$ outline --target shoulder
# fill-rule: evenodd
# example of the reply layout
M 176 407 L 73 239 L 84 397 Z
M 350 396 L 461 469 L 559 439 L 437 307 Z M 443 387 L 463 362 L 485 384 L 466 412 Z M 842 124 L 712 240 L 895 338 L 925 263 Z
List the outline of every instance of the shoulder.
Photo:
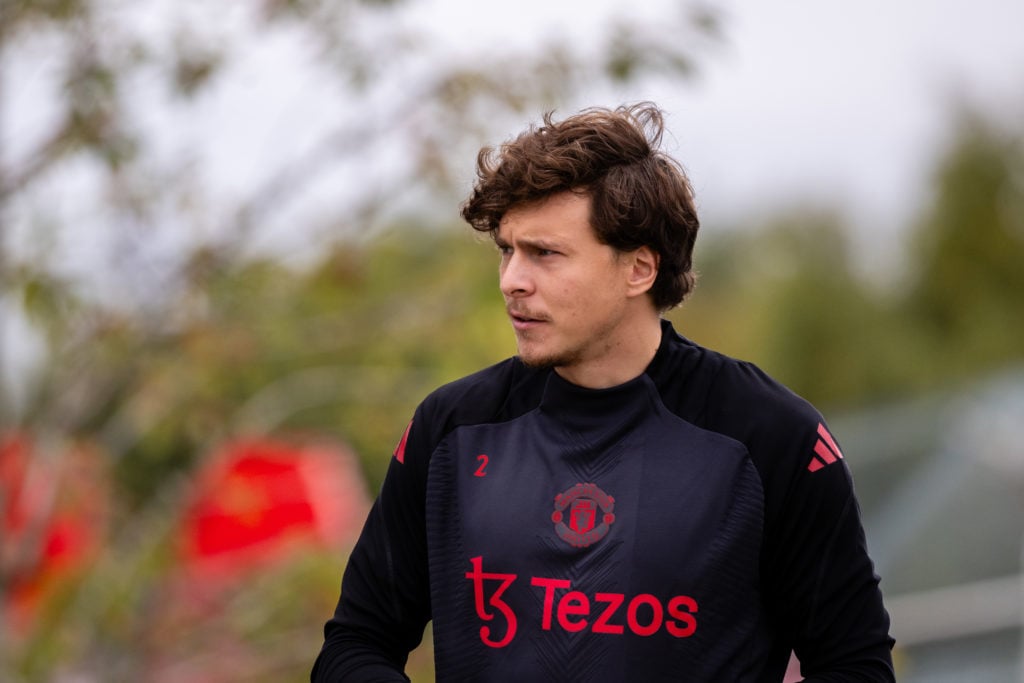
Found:
M 508 420 L 531 410 L 539 403 L 547 376 L 550 371 L 528 368 L 515 356 L 442 386 L 430 393 L 423 401 L 417 411 L 418 417 L 428 425 L 432 436 L 431 441 L 436 443 L 456 427 Z
M 709 419 L 713 419 L 719 427 L 744 435 L 762 432 L 770 434 L 796 429 L 815 428 L 822 418 L 818 410 L 807 401 L 753 363 L 732 358 L 716 352 L 709 352 L 716 357 L 717 371 L 709 389 L 706 407 Z
M 786 479 L 804 471 L 812 458 L 818 433 L 825 430 L 823 416 L 812 404 L 769 375 L 757 365 L 718 354 L 720 366 L 709 392 L 706 408 L 708 421 L 718 431 L 728 433 L 745 444 L 763 479 L 772 474 L 786 474 Z
M 844 509 L 853 493 L 853 481 L 838 440 L 832 435 L 822 414 L 810 403 L 753 363 L 736 359 L 680 338 L 678 343 L 692 359 L 687 366 L 675 364 L 675 380 L 662 379 L 667 385 L 676 384 L 686 388 L 675 390 L 688 404 L 689 417 L 700 427 L 731 438 L 742 444 L 758 474 L 764 494 L 766 529 L 771 533 L 787 524 L 799 525 L 802 514 L 794 513 L 794 509 L 814 510 L 815 516 L 831 506 Z
M 700 345 L 676 333 L 670 326 L 666 326 L 666 336 L 650 371 L 662 395 L 681 416 L 701 426 L 717 431 L 746 443 L 755 432 L 783 430 L 821 420 L 818 411 L 808 402 L 753 363 L 741 360 Z
M 807 466 L 813 452 L 819 430 L 824 428 L 824 418 L 814 406 L 756 365 L 704 347 L 678 335 L 673 335 L 666 351 L 670 362 L 663 364 L 659 381 L 663 397 L 672 402 L 680 415 L 701 427 L 729 437 L 743 444 L 763 477 L 768 469 L 774 470 L 779 468 L 793 472 Z

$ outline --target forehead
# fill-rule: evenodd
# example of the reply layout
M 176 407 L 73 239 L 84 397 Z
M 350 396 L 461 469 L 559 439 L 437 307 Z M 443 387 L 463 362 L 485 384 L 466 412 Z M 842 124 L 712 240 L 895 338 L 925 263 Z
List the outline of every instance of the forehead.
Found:
M 524 239 L 545 239 L 576 242 L 589 240 L 596 242 L 596 236 L 590 225 L 591 201 L 588 195 L 570 192 L 563 192 L 533 203 L 515 206 L 507 211 L 501 220 L 495 238 L 500 241 L 509 242 Z

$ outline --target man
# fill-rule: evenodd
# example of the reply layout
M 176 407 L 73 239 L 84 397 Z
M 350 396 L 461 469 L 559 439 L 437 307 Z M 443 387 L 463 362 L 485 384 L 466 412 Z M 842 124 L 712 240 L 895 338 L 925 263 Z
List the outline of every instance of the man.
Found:
M 397 681 L 427 622 L 432 620 L 437 678 L 442 681 L 781 681 L 793 650 L 808 681 L 892 681 L 890 626 L 866 547 L 852 484 L 839 447 L 815 409 L 752 366 L 709 351 L 677 335 L 660 313 L 680 303 L 694 284 L 690 258 L 698 226 L 690 185 L 678 165 L 659 150 L 662 114 L 650 103 L 613 110 L 593 109 L 556 123 L 551 116 L 497 150 L 484 148 L 478 160 L 478 181 L 461 214 L 474 228 L 491 234 L 500 252 L 500 286 L 518 345 L 518 356 L 438 389 L 420 405 L 395 451 L 384 485 L 346 568 L 339 603 L 312 675 L 318 681 Z

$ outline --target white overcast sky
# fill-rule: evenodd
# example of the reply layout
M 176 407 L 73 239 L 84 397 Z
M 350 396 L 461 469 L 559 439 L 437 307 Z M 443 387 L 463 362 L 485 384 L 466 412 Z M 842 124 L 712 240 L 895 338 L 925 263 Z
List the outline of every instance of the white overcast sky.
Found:
M 805 196 L 838 202 L 853 210 L 858 222 L 876 222 L 884 231 L 898 228 L 921 199 L 920 193 L 932 160 L 949 133 L 954 99 L 962 98 L 1015 121 L 1024 121 L 1024 2 L 1017 0 L 973 0 L 820 2 L 748 1 L 733 3 L 727 28 L 728 46 L 721 56 L 708 62 L 706 73 L 694 90 L 667 100 L 681 143 L 681 152 L 704 194 L 704 209 L 727 215 L 733 207 L 745 214 L 776 196 L 788 201 Z
M 928 169 L 950 132 L 954 101 L 968 101 L 1009 121 L 1024 121 L 1024 0 L 819 0 L 737 0 L 712 4 L 724 13 L 724 43 L 703 55 L 700 73 L 691 86 L 628 92 L 632 96 L 655 100 L 667 110 L 673 150 L 692 176 L 706 225 L 748 219 L 776 207 L 805 201 L 835 205 L 847 210 L 856 226 L 874 229 L 878 236 L 895 239 L 924 197 Z M 592 28 L 580 15 L 587 7 L 654 14 L 672 2 L 557 2 L 537 0 L 515 3 L 522 11 L 501 13 L 496 21 L 483 23 L 465 0 L 435 0 L 436 10 L 424 17 L 456 43 L 490 25 L 492 40 L 526 40 L 531 33 L 561 31 L 582 40 Z
M 697 191 L 702 220 L 708 231 L 757 218 L 799 203 L 825 204 L 845 210 L 863 243 L 876 242 L 878 259 L 897 254 L 903 229 L 926 197 L 929 170 L 951 131 L 955 102 L 965 101 L 1012 122 L 1024 119 L 1024 0 L 818 0 L 733 0 L 713 3 L 722 12 L 724 41 L 712 47 L 697 48 L 699 74 L 686 85 L 632 87 L 613 94 L 601 93 L 580 104 L 614 105 L 623 100 L 653 99 L 668 112 L 666 145 L 688 170 Z M 562 38 L 585 45 L 614 16 L 654 19 L 680 5 L 680 0 L 524 0 L 482 3 L 469 0 L 413 0 L 402 19 L 439 37 L 437 43 L 452 58 L 479 54 L 480 47 L 504 50 Z
M 581 103 L 612 105 L 624 100 L 652 99 L 666 109 L 669 129 L 666 145 L 691 174 L 706 230 L 770 215 L 774 209 L 808 201 L 846 209 L 859 234 L 893 243 L 922 200 L 933 158 L 949 134 L 954 100 L 962 99 L 1013 121 L 1024 121 L 1024 0 L 818 0 L 724 0 L 713 5 L 722 11 L 724 41 L 711 48 L 698 48 L 700 69 L 695 79 L 683 85 L 636 87 Z M 233 62 L 216 87 L 185 119 L 172 107 L 150 106 L 154 138 L 169 149 L 179 147 L 199 156 L 196 168 L 209 175 L 197 180 L 226 203 L 260 186 L 262 171 L 279 166 L 280 155 L 315 145 L 351 106 L 323 86 L 327 78 L 309 66 L 309 49 L 284 32 L 258 43 L 245 34 L 242 5 L 212 5 L 196 0 L 150 0 L 119 5 L 137 26 L 158 36 L 181 14 L 196 15 L 193 25 L 231 38 Z M 482 3 L 469 0 L 411 0 L 397 16 L 409 26 L 435 34 L 434 48 L 454 59 L 488 49 L 529 46 L 539 40 L 571 40 L 584 45 L 615 16 L 657 18 L 680 4 L 678 0 L 524 0 Z M 46 108 L 46 84 L 53 82 L 45 45 L 7 78 L 2 149 L 15 158 L 57 112 Z M 322 201 L 337 201 L 339 189 L 373 181 L 370 177 L 324 177 L 278 218 L 284 238 L 294 241 L 295 225 L 314 223 Z M 75 231 L 69 254 L 103 253 L 102 224 L 87 201 L 63 201 L 62 224 L 99 226 Z M 70 171 L 39 191 L 45 203 L 78 185 L 78 198 L 91 196 L 88 178 Z M 156 96 L 139 91 L 132 98 L 143 106 Z M 19 207 L 15 201 L 13 233 L 18 233 Z M 189 239 L 165 230 L 163 240 Z M 472 160 L 467 158 L 467 186 L 471 179 Z

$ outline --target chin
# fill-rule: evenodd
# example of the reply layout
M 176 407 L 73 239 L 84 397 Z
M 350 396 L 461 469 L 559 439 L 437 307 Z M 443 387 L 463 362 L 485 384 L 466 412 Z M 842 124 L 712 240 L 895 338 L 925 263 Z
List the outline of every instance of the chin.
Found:
M 541 350 L 532 351 L 520 348 L 519 353 L 520 360 L 527 366 L 531 368 L 554 368 L 570 366 L 575 364 L 578 358 L 579 354 L 571 351 L 550 351 L 546 352 Z
M 519 353 L 519 357 L 523 364 L 530 368 L 541 369 L 552 368 L 556 366 L 556 363 L 549 359 L 542 357 L 537 357 L 525 356 Z

